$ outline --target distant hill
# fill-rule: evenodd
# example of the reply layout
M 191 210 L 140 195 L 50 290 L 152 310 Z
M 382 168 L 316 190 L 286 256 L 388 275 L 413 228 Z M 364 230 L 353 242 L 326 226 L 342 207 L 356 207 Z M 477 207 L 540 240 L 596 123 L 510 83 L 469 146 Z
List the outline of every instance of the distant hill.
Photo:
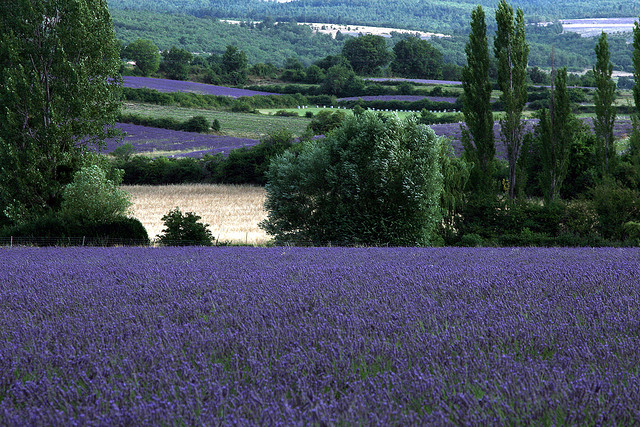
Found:
M 341 24 L 364 24 L 404 28 L 452 34 L 460 32 L 467 33 L 470 12 L 478 3 L 485 8 L 489 20 L 491 20 L 497 0 L 413 0 L 298 0 L 283 2 L 250 0 L 107 0 L 110 8 L 186 13 L 202 17 L 231 18 L 261 20 L 268 17 L 278 20 L 287 20 L 294 19 L 300 22 L 325 22 Z M 624 0 L 511 0 L 510 5 L 523 8 L 528 22 L 538 22 L 552 20 L 574 18 L 620 17 L 636 16 L 640 14 L 640 2 Z

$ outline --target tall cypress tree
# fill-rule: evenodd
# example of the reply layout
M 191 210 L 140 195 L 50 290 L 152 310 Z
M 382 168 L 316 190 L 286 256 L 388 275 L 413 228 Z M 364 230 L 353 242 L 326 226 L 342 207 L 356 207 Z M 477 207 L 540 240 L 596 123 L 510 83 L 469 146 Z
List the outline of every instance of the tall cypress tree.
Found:
M 481 192 L 491 191 L 494 187 L 491 182 L 495 152 L 493 128 L 493 117 L 490 104 L 491 86 L 489 79 L 489 52 L 486 32 L 485 15 L 481 6 L 476 6 L 471 15 L 471 30 L 465 50 L 467 57 L 467 63 L 462 72 L 462 82 L 464 95 L 463 111 L 466 126 L 463 130 L 462 141 L 464 147 L 466 159 L 473 164 L 472 178 L 474 186 Z
M 501 0 L 496 11 L 497 30 L 494 42 L 494 52 L 497 60 L 498 84 L 502 92 L 501 99 L 505 109 L 505 117 L 500 120 L 502 136 L 506 145 L 509 165 L 509 195 L 512 201 L 515 197 L 516 183 L 516 168 L 522 146 L 524 127 L 522 119 L 522 112 L 527 100 L 526 79 L 526 70 L 528 58 L 529 48 L 525 38 L 525 25 L 523 11 L 518 8 L 515 19 L 512 7 L 507 4 L 505 0 Z
M 557 73 L 554 79 L 550 109 L 541 111 L 539 123 L 536 132 L 541 144 L 542 172 L 541 178 L 544 196 L 547 203 L 558 199 L 562 185 L 567 174 L 573 133 L 576 128 L 576 120 L 572 112 L 566 84 L 567 73 L 566 68 L 562 68 Z
M 630 140 L 630 151 L 631 157 L 640 160 L 640 23 L 636 21 L 633 32 L 633 53 L 634 75 L 634 79 L 635 83 L 633 88 L 633 92 L 636 109 L 636 115 L 632 117 L 633 130 Z
M 634 82 L 635 82 L 633 90 L 634 97 L 636 108 L 636 112 L 639 119 L 640 117 L 640 22 L 636 21 L 633 32 L 634 35 L 633 40 L 633 53 L 634 75 Z
M 614 144 L 613 129 L 616 116 L 616 111 L 613 104 L 615 99 L 616 83 L 611 79 L 613 67 L 610 61 L 610 54 L 607 39 L 607 35 L 603 32 L 599 38 L 595 47 L 596 59 L 596 63 L 593 69 L 596 85 L 596 91 L 594 97 L 595 110 L 596 116 L 594 120 L 594 128 L 597 139 L 597 151 L 601 164 L 601 170 L 603 177 L 609 176 L 611 164 L 615 157 L 615 149 Z

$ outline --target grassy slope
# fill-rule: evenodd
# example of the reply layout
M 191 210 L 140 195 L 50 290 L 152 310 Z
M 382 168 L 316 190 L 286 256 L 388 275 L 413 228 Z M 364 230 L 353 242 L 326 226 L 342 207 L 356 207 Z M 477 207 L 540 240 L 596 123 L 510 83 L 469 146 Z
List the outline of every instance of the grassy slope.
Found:
M 301 135 L 311 120 L 303 117 L 291 117 L 273 116 L 257 114 L 237 113 L 190 108 L 132 103 L 125 103 L 122 109 L 123 113 L 134 113 L 149 117 L 171 117 L 183 120 L 199 115 L 205 116 L 210 121 L 217 119 L 221 122 L 221 133 L 229 136 L 258 139 L 272 130 L 283 127 L 287 128 L 295 135 Z

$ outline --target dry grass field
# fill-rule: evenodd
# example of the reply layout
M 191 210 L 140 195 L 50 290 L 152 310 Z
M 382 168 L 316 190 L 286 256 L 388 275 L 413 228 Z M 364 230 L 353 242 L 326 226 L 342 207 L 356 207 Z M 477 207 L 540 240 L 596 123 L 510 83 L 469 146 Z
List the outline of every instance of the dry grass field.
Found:
M 151 186 L 147 185 L 123 186 L 123 189 L 131 194 L 133 203 L 132 210 L 133 215 L 140 220 L 147 230 L 149 237 L 153 239 L 162 232 L 163 226 L 162 217 L 172 209 L 178 206 L 183 213 L 192 212 L 202 217 L 201 221 L 207 223 L 214 237 L 221 242 L 229 241 L 234 243 L 263 244 L 269 240 L 269 236 L 258 227 L 258 223 L 267 217 L 263 206 L 265 198 L 265 188 L 245 185 L 215 185 L 197 184 L 189 185 Z

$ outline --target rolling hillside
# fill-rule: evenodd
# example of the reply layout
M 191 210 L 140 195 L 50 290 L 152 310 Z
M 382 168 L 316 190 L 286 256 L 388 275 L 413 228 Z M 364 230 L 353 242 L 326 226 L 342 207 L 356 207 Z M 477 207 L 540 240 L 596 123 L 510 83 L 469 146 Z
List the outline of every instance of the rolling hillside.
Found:
M 286 19 L 294 19 L 300 22 L 327 22 L 341 24 L 370 24 L 446 33 L 467 32 L 468 15 L 477 4 L 488 10 L 493 10 L 498 1 L 492 0 L 461 0 L 454 2 L 447 0 L 398 0 L 390 2 L 385 0 L 299 0 L 281 3 L 272 1 L 250 0 L 162 0 L 151 2 L 147 0 L 108 0 L 110 8 L 145 10 L 160 12 L 176 12 L 220 18 L 235 18 L 259 20 L 269 17 L 279 20 Z M 524 10 L 529 22 L 573 18 L 620 17 L 637 16 L 640 12 L 640 3 L 619 0 L 512 0 L 511 4 Z

